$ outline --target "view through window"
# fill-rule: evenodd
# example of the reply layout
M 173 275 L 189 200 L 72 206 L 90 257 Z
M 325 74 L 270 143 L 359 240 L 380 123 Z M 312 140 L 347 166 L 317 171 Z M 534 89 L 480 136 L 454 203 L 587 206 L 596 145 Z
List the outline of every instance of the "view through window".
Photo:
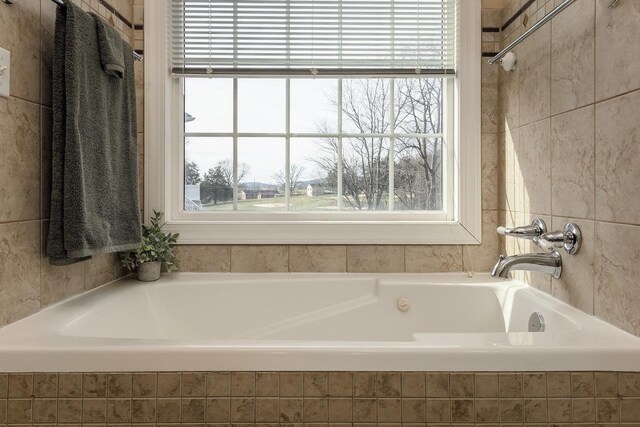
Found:
M 446 143 L 445 120 L 447 83 L 445 78 L 184 78 L 184 151 L 185 155 L 184 176 L 185 211 L 255 211 L 270 212 L 289 211 L 312 212 L 355 211 L 443 211 L 444 165 Z

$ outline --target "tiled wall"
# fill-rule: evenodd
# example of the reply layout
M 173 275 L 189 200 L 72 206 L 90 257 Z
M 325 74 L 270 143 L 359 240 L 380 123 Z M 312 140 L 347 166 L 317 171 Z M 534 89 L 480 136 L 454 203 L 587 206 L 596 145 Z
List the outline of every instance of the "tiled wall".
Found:
M 507 73 L 500 68 L 500 199 L 501 221 L 511 225 L 528 224 L 534 216 L 543 218 L 551 229 L 559 229 L 570 220 L 582 228 L 585 244 L 577 256 L 563 255 L 564 266 L 563 277 L 558 280 L 535 274 L 519 274 L 521 278 L 586 312 L 597 316 L 629 332 L 640 335 L 640 221 L 638 187 L 640 180 L 640 20 L 640 1 L 621 1 L 616 9 L 609 9 L 612 0 L 579 0 L 516 48 L 518 62 L 515 72 Z M 502 32 L 505 44 L 511 41 L 559 2 L 511 0 L 503 11 L 502 22 L 506 22 L 526 5 L 531 5 Z M 506 238 L 502 243 L 509 254 L 531 250 L 528 243 Z
M 0 2 L 0 46 L 12 52 L 11 98 L 0 98 L 0 326 L 31 314 L 56 301 L 113 280 L 120 274 L 120 268 L 114 255 L 97 256 L 87 262 L 65 267 L 50 266 L 44 252 L 49 216 L 50 181 L 50 156 L 52 132 L 51 69 L 54 46 L 53 41 L 56 5 L 50 0 L 21 0 L 9 5 Z M 105 7 L 105 3 L 97 0 L 77 0 L 85 10 L 94 10 L 118 27 L 125 40 L 132 40 L 133 29 Z M 108 0 L 109 5 L 130 23 L 133 17 L 133 0 Z
M 478 58 L 483 61 L 482 70 L 482 189 L 483 243 L 479 246 L 397 246 L 387 245 L 335 246 L 325 245 L 291 246 L 284 245 L 268 246 L 239 246 L 191 245 L 178 247 L 177 252 L 182 271 L 209 272 L 287 272 L 444 272 L 470 270 L 487 272 L 492 267 L 498 257 L 498 239 L 495 231 L 498 221 L 498 73 L 497 68 L 486 65 L 486 60 Z M 494 27 L 498 25 L 504 0 L 483 0 L 482 27 Z M 483 36 L 485 51 L 493 51 L 499 39 L 497 33 L 485 32 Z M 143 9 L 141 2 L 136 8 Z M 136 37 L 142 37 L 141 31 Z
M 390 372 L 184 372 L 180 373 L 150 373 L 20 374 L 0 375 L 0 423 L 28 425 L 80 425 L 118 424 L 123 425 L 231 425 L 350 426 L 413 426 L 510 425 L 564 425 L 637 426 L 640 421 L 640 373 L 587 372 L 577 373 L 454 373 Z

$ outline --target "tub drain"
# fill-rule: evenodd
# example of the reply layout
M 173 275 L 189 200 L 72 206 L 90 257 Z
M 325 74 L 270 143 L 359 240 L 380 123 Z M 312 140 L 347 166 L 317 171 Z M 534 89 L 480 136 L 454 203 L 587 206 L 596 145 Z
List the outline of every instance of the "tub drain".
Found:
M 544 318 L 541 313 L 537 312 L 533 312 L 530 317 L 528 323 L 528 332 L 544 332 L 545 328 L 545 323 Z

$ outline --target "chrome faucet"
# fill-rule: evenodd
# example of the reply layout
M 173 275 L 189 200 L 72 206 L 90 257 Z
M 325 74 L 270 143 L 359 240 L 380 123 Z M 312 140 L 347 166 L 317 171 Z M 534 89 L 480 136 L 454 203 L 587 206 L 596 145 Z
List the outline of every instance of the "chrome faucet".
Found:
M 531 254 L 520 254 L 507 257 L 501 254 L 491 273 L 492 277 L 508 278 L 511 271 L 520 270 L 541 272 L 551 275 L 555 278 L 560 278 L 562 271 L 562 259 L 560 254 L 556 251 L 548 254 L 529 253 Z
M 520 270 L 540 272 L 550 275 L 557 279 L 562 275 L 562 257 L 556 248 L 564 248 L 568 254 L 573 255 L 579 251 L 582 237 L 579 227 L 574 224 L 567 224 L 563 231 L 548 232 L 545 222 L 541 219 L 537 218 L 528 226 L 512 228 L 498 227 L 497 232 L 502 235 L 531 240 L 547 253 L 536 253 L 520 254 L 507 257 L 501 254 L 491 273 L 492 277 L 508 278 L 511 271 Z

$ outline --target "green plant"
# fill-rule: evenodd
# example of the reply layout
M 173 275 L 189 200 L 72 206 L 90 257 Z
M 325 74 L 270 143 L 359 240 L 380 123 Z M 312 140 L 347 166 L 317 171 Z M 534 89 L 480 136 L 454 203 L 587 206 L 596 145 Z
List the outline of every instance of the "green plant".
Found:
M 179 234 L 165 233 L 161 228 L 165 225 L 161 222 L 164 213 L 153 210 L 153 216 L 150 220 L 151 226 L 142 225 L 142 245 L 138 249 L 121 252 L 120 257 L 121 263 L 130 270 L 136 269 L 141 263 L 159 261 L 168 273 L 177 270 L 177 261 L 172 249 L 171 245 L 176 243 Z

